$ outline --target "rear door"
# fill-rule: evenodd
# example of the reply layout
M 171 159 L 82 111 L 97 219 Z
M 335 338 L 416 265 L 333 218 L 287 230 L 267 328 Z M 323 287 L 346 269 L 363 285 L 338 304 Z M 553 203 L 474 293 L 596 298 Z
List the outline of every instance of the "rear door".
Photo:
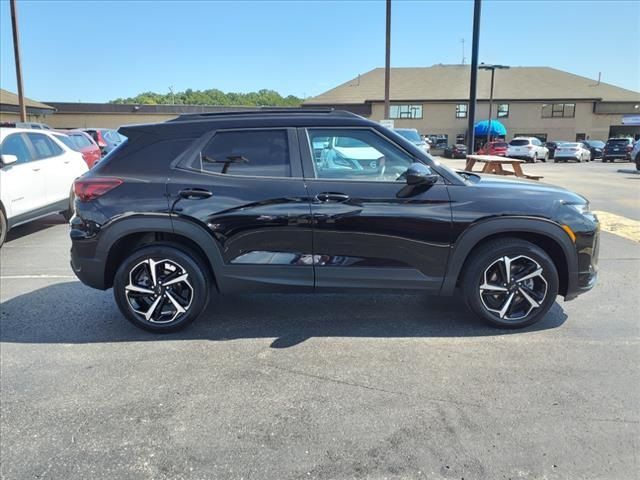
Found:
M 19 160 L 15 163 L 2 168 L 2 182 L 0 186 L 2 197 L 9 218 L 30 212 L 46 205 L 47 203 L 45 183 L 46 179 L 40 163 L 36 159 L 25 133 L 14 133 L 5 137 L 0 148 L 2 154 L 15 155 Z
M 207 230 L 215 242 L 220 263 L 215 273 L 218 286 L 225 292 L 242 291 L 246 289 L 267 291 L 290 290 L 313 291 L 313 271 L 311 216 L 309 200 L 303 179 L 296 130 L 284 128 L 244 128 L 240 129 L 219 130 L 198 140 L 173 173 L 167 188 L 173 211 L 177 219 L 184 218 L 198 223 Z
M 451 208 L 447 187 L 442 180 L 427 189 L 406 197 L 398 196 L 407 187 L 403 175 L 416 158 L 373 128 L 346 128 L 311 128 L 299 131 L 305 178 L 310 197 L 314 226 L 313 238 L 316 287 L 340 290 L 344 288 L 419 289 L 439 291 L 444 277 L 450 244 Z

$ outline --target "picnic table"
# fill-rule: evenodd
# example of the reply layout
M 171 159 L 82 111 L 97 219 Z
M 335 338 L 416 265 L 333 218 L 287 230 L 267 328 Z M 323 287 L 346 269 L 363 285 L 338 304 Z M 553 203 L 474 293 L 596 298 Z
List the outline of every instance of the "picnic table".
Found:
M 474 165 L 478 162 L 485 164 L 480 173 L 486 173 L 500 175 L 513 175 L 518 177 L 536 180 L 543 178 L 543 176 L 526 174 L 522 170 L 521 165 L 525 161 L 516 159 L 493 155 L 467 155 L 467 160 L 465 168 L 466 171 L 472 172 Z M 512 169 L 511 170 L 503 168 L 503 165 L 510 165 Z

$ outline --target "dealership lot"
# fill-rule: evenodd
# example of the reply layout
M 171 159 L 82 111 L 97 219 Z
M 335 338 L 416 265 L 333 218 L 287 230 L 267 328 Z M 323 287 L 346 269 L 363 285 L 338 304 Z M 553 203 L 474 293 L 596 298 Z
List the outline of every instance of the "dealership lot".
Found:
M 632 169 L 631 163 L 594 164 L 525 164 L 524 171 L 545 176 L 544 181 L 562 185 L 588 196 L 594 210 L 629 219 L 624 237 L 614 222 L 603 226 L 600 256 L 600 281 L 595 290 L 569 303 L 558 302 L 544 321 L 521 331 L 495 330 L 475 319 L 457 299 L 406 295 L 252 295 L 215 299 L 204 318 L 182 333 L 160 336 L 145 333 L 127 323 L 117 311 L 111 292 L 94 291 L 77 282 L 68 265 L 69 234 L 62 218 L 55 215 L 11 231 L 1 254 L 1 271 L 2 477 L 21 478 L 476 478 L 637 478 L 640 429 L 639 315 L 637 309 L 637 287 L 640 274 L 640 238 L 634 237 L 634 221 L 640 221 L 640 175 L 618 173 L 619 168 Z M 463 166 L 463 160 L 444 160 L 448 165 Z

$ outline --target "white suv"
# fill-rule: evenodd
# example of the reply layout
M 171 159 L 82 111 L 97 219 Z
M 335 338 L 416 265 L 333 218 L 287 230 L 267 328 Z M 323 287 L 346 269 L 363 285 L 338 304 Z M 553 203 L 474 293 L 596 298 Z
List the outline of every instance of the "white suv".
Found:
M 59 211 L 69 219 L 73 212 L 73 196 L 72 187 L 74 179 L 87 171 L 87 166 L 80 153 L 72 150 L 45 130 L 39 130 L 16 128 L 0 128 L 0 247 L 4 242 L 8 230 L 16 226 Z
M 549 151 L 538 138 L 532 137 L 516 137 L 509 142 L 509 144 L 506 155 L 507 157 L 525 160 L 529 162 L 534 162 L 537 160 L 547 161 L 549 157 Z

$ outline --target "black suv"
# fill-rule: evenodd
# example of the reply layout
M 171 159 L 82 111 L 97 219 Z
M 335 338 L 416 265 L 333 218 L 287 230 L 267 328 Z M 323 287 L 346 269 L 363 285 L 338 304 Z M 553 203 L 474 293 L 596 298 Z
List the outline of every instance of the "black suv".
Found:
M 136 325 L 157 332 L 173 331 L 188 324 L 203 312 L 212 293 L 256 292 L 401 291 L 415 290 L 449 296 L 459 287 L 471 311 L 499 327 L 522 327 L 542 319 L 560 293 L 567 301 L 592 288 L 596 280 L 599 224 L 583 197 L 552 185 L 455 171 L 439 163 L 408 140 L 378 124 L 347 112 L 306 109 L 187 115 L 164 123 L 123 127 L 120 131 L 128 139 L 74 184 L 76 214 L 71 221 L 71 263 L 79 279 L 98 290 L 113 287 L 115 299 L 123 314 Z
M 631 156 L 631 152 L 633 148 L 633 138 L 610 138 L 606 143 L 603 149 L 602 158 L 602 162 L 613 162 L 617 159 L 623 159 L 627 161 L 632 161 Z

